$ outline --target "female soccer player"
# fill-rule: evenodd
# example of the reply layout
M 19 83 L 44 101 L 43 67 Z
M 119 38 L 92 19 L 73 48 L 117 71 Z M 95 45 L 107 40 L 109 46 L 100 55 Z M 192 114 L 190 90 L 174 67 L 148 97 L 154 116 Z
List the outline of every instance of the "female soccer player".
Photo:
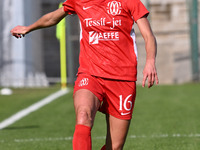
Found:
M 145 42 L 146 52 L 146 62 L 143 74 L 143 80 L 142 84 L 143 88 L 147 79 L 149 88 L 154 85 L 154 81 L 158 85 L 158 79 L 155 64 L 156 54 L 157 48 L 156 41 L 147 18 L 149 13 L 140 0 L 68 0 L 63 3 L 63 7 L 53 12 L 46 14 L 30 26 L 17 26 L 11 30 L 12 35 L 19 38 L 34 30 L 49 27 L 55 25 L 66 16 L 72 14 L 77 14 L 79 17 L 81 26 L 80 39 L 80 54 L 79 59 L 80 65 L 74 88 L 74 104 L 76 115 L 76 123 L 73 141 L 73 150 L 91 150 L 91 131 L 94 121 L 95 115 L 98 110 L 106 114 L 107 130 L 106 142 L 102 149 L 103 150 L 122 150 L 126 139 L 134 106 L 136 92 L 137 60 L 137 49 L 135 41 L 135 34 L 132 28 L 133 24 L 137 24 Z

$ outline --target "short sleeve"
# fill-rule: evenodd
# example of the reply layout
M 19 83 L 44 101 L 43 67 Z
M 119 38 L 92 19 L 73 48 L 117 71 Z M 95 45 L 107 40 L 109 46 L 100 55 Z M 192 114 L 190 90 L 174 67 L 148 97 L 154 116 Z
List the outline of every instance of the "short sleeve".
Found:
M 64 11 L 66 12 L 70 15 L 71 14 L 76 14 L 75 10 L 74 1 L 75 0 L 67 0 L 63 3 Z
M 131 14 L 135 22 L 139 19 L 146 15 L 148 16 L 149 12 L 140 0 L 127 0 L 127 6 L 129 10 L 129 11 Z

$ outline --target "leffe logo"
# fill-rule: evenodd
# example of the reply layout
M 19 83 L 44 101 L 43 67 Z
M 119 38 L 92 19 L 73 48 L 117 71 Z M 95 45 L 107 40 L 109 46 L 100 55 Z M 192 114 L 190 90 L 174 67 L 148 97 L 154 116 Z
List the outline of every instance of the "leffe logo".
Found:
M 110 14 L 114 16 L 117 15 L 121 14 L 121 8 L 122 10 L 121 3 L 122 2 L 113 1 L 111 3 L 110 1 L 107 5 L 107 10 L 108 14 Z
M 100 39 L 102 41 L 115 41 L 119 40 L 119 32 L 112 31 L 110 32 L 104 32 L 100 33 L 102 32 L 91 31 L 90 33 L 89 31 L 89 42 L 90 46 L 92 44 L 99 44 Z

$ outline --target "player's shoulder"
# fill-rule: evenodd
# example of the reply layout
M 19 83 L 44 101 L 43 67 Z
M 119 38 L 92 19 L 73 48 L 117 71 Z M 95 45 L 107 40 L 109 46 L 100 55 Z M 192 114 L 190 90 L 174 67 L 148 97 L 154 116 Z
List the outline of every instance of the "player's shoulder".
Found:
M 142 0 L 121 0 L 123 5 L 124 6 L 129 10 L 131 10 L 135 8 L 135 7 L 139 7 L 142 2 L 140 1 Z
M 125 3 L 132 4 L 137 3 L 142 1 L 139 0 L 121 0 L 125 2 Z
M 122 5 L 130 7 L 129 6 L 131 7 L 131 5 L 135 5 L 137 3 L 141 1 L 139 0 L 120 0 L 122 4 Z

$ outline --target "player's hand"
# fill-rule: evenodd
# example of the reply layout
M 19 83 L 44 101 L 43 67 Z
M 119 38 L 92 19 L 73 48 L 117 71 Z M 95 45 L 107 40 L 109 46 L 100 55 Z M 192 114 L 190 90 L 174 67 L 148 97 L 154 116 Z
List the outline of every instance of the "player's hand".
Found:
M 142 87 L 145 87 L 145 83 L 147 79 L 148 81 L 148 88 L 152 87 L 154 84 L 155 81 L 157 85 L 159 82 L 157 73 L 155 65 L 155 61 L 153 60 L 147 60 L 145 66 L 144 70 L 143 71 L 143 78 Z
M 25 26 L 17 26 L 10 31 L 13 36 L 17 38 L 21 38 L 25 36 L 25 34 L 29 33 L 27 31 L 27 27 Z

